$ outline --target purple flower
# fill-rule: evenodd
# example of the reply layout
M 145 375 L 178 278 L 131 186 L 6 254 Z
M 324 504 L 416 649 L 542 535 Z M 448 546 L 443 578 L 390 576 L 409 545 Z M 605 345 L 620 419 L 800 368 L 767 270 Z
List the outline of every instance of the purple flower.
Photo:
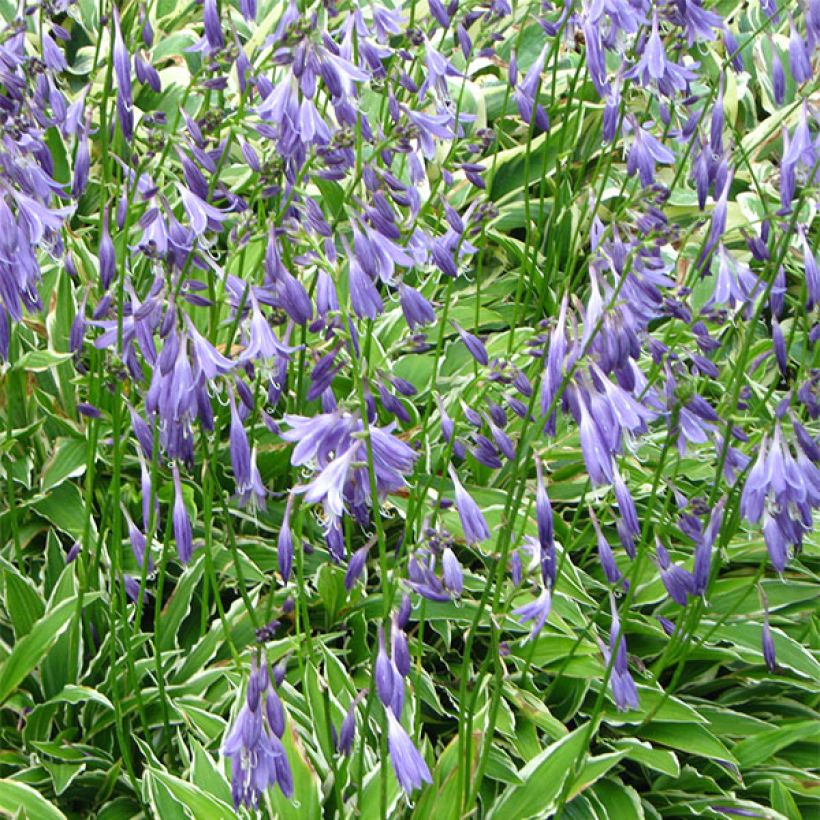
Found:
M 773 94 L 775 102 L 778 106 L 782 105 L 785 99 L 786 85 L 786 79 L 784 70 L 779 51 L 770 38 L 770 47 L 772 58 L 772 84 Z
M 142 568 L 146 559 L 146 554 L 147 540 L 145 536 L 135 524 L 125 509 L 124 512 L 129 534 L 129 538 L 134 556 L 139 567 Z M 151 571 L 153 563 L 149 555 L 148 558 L 148 570 Z
M 590 507 L 590 516 L 596 535 L 597 546 L 599 561 L 604 572 L 605 577 L 610 584 L 617 583 L 621 578 L 621 573 L 617 565 L 611 548 L 600 526 L 600 524 L 593 510 Z
M 633 498 L 620 473 L 617 464 L 613 464 L 613 484 L 615 496 L 620 514 L 626 531 L 633 536 L 639 536 L 641 531 L 636 508 Z
M 233 392 L 229 390 L 229 400 L 231 412 L 231 420 L 229 440 L 230 444 L 230 456 L 236 485 L 237 497 L 243 506 L 250 502 L 254 508 L 258 506 L 264 508 L 264 500 L 267 493 L 256 465 L 255 452 L 251 451 L 247 435 L 238 413 Z
M 222 752 L 231 762 L 231 789 L 234 805 L 238 809 L 242 806 L 257 808 L 261 797 L 265 790 L 278 784 L 285 796 L 289 797 L 293 794 L 294 786 L 290 764 L 279 736 L 284 732 L 285 717 L 281 702 L 267 680 L 267 670 L 264 666 L 251 672 L 246 699 L 223 743 Z
M 397 778 L 404 792 L 410 793 L 421 787 L 423 783 L 432 783 L 432 778 L 428 766 L 408 735 L 390 708 L 386 708 L 388 724 L 388 744 L 392 765 Z
M 116 270 L 116 255 L 114 246 L 109 231 L 109 222 L 107 208 L 103 216 L 103 223 L 99 245 L 98 254 L 100 276 L 104 291 L 108 290 L 115 276 Z
M 713 546 L 722 525 L 725 499 L 721 499 L 715 506 L 706 529 L 697 541 L 694 561 L 693 580 L 693 594 L 698 595 L 705 594 L 709 579 L 711 567 Z
M 401 613 L 394 613 L 392 618 L 391 639 L 391 653 L 394 666 L 402 677 L 407 677 L 411 668 L 411 661 L 407 639 L 407 637 L 400 623 L 400 617 Z
M 489 358 L 484 344 L 479 338 L 465 330 L 461 326 L 454 322 L 454 324 L 460 336 L 462 341 L 470 353 L 477 362 L 485 366 L 489 365 Z
M 594 484 L 598 485 L 611 482 L 613 478 L 613 460 L 605 440 L 590 413 L 585 399 L 581 397 L 578 403 L 581 418 L 579 426 L 580 440 L 583 456 L 590 478 Z
M 123 40 L 120 24 L 119 12 L 115 7 L 113 16 L 114 30 L 114 41 L 113 56 L 114 72 L 117 83 L 118 94 L 127 108 L 131 108 L 132 102 L 131 72 L 130 57 Z
M 794 23 L 794 20 L 790 18 L 789 63 L 791 72 L 796 84 L 799 85 L 812 79 L 813 75 L 813 71 L 810 51 Z
M 656 539 L 656 553 L 662 581 L 672 599 L 677 603 L 683 606 L 687 604 L 687 596 L 695 593 L 695 584 L 692 574 L 672 562 L 666 548 Z
M 140 598 L 141 582 L 137 579 L 125 573 L 122 577 L 126 593 L 128 597 L 134 603 L 138 603 Z
M 278 567 L 284 583 L 288 583 L 292 570 L 294 545 L 290 525 L 290 518 L 293 496 L 289 496 L 285 509 L 284 515 L 277 542 L 277 559 Z
M 643 188 L 651 185 L 654 181 L 656 164 L 673 164 L 675 160 L 674 154 L 665 147 L 648 130 L 636 124 L 631 128 L 633 135 L 633 142 L 627 156 L 627 173 L 633 175 L 638 171 Z
M 378 639 L 379 647 L 375 664 L 374 677 L 377 692 L 385 708 L 389 707 L 393 700 L 394 688 L 402 685 L 400 681 L 395 681 L 394 668 L 386 652 L 384 629 L 379 627 Z
M 174 532 L 179 560 L 185 565 L 189 562 L 193 553 L 192 532 L 192 526 L 184 500 L 178 464 L 174 461 L 172 469 L 175 493 L 172 519 Z
M 369 550 L 369 543 L 354 552 L 350 559 L 346 573 L 344 582 L 346 590 L 349 592 L 358 580 L 364 570 Z
M 435 319 L 435 313 L 429 301 L 416 290 L 400 282 L 399 287 L 399 295 L 401 308 L 408 326 L 411 331 L 420 326 L 433 323 Z
M 446 547 L 442 554 L 442 577 L 445 587 L 457 596 L 460 596 L 463 590 L 463 575 L 461 565 L 450 547 Z
M 526 124 L 530 124 L 534 116 L 537 127 L 543 131 L 549 130 L 549 119 L 543 107 L 536 99 L 548 46 L 546 44 L 531 66 L 522 82 L 515 88 L 514 95 L 520 116 Z
M 383 301 L 375 285 L 370 277 L 364 270 L 354 256 L 350 256 L 348 272 L 349 290 L 352 309 L 359 318 L 374 319 L 383 312 Z
M 714 292 L 706 304 L 707 307 L 716 304 L 728 304 L 730 308 L 739 305 L 745 305 L 757 298 L 765 289 L 764 285 L 748 266 L 736 259 L 733 255 L 729 253 L 721 241 L 718 247 L 718 269 Z
M 769 623 L 768 610 L 766 610 L 764 616 L 764 621 L 762 631 L 762 650 L 765 662 L 770 672 L 777 673 L 777 666 L 775 646 Z
M 543 479 L 543 468 L 540 458 L 536 457 L 536 473 L 537 477 L 536 500 L 536 515 L 543 583 L 550 588 L 554 587 L 556 577 L 557 565 L 555 553 L 553 512 Z
M 537 598 L 529 603 L 517 608 L 512 611 L 512 614 L 518 617 L 522 624 L 532 622 L 532 626 L 531 631 L 525 641 L 530 641 L 535 639 L 543 628 L 551 610 L 552 602 L 552 597 L 548 588 L 544 586 Z
M 620 622 L 614 600 L 610 595 L 612 620 L 609 643 L 608 647 L 599 642 L 606 663 L 609 664 L 613 653 L 615 657 L 612 666 L 610 685 L 616 706 L 619 710 L 624 711 L 638 708 L 639 702 L 637 688 L 628 668 L 628 657 L 625 637 L 622 636 Z
M 225 44 L 224 37 L 217 7 L 216 0 L 204 0 L 203 13 L 205 35 L 208 45 L 212 51 L 219 51 L 225 48 Z
M 349 756 L 351 752 L 356 730 L 356 709 L 367 690 L 360 690 L 352 701 L 343 720 L 339 734 L 338 749 L 344 756 Z
M 655 82 L 661 92 L 670 97 L 675 91 L 683 91 L 688 87 L 688 83 L 697 78 L 697 73 L 690 68 L 679 65 L 668 59 L 659 33 L 658 18 L 655 13 L 653 17 L 651 34 L 636 65 L 624 74 L 624 79 L 638 79 L 645 87 Z
M 69 550 L 65 557 L 65 563 L 68 564 L 73 562 L 79 555 L 82 550 L 82 545 L 80 541 L 75 541 L 71 548 Z
M 478 544 L 490 538 L 490 532 L 485 519 L 480 509 L 476 503 L 463 487 L 459 480 L 455 469 L 452 465 L 448 465 L 448 471 L 455 488 L 456 507 L 461 523 L 465 539 L 468 544 Z
M 816 168 L 817 148 L 810 134 L 808 105 L 805 100 L 801 110 L 800 118 L 791 137 L 785 128 L 783 132 L 783 156 L 780 168 L 780 188 L 782 211 L 788 213 L 795 194 L 798 172 L 801 168 L 807 173 L 803 174 L 809 182 L 816 181 L 820 172 Z M 810 171 L 814 173 L 813 179 L 808 179 Z
M 177 182 L 177 188 L 181 196 L 183 206 L 188 216 L 193 232 L 197 237 L 201 236 L 208 230 L 219 232 L 226 217 L 225 212 L 211 205 L 181 184 Z
M 820 304 L 820 271 L 815 253 L 808 239 L 806 232 L 806 228 L 802 225 L 798 225 L 797 230 L 803 251 L 803 258 L 807 291 L 807 310 L 811 310 L 816 305 Z

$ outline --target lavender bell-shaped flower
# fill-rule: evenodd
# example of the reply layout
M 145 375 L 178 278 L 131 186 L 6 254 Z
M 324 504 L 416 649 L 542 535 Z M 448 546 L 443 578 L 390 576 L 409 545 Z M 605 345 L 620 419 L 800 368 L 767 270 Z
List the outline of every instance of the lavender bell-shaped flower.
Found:
M 553 510 L 546 489 L 543 476 L 543 466 L 540 458 L 536 457 L 535 461 L 536 465 L 537 484 L 536 493 L 536 517 L 540 550 L 540 556 L 543 584 L 550 588 L 554 587 L 556 578 L 557 566 L 554 537 Z
M 641 531 L 634 500 L 616 464 L 613 464 L 613 488 L 621 519 L 618 527 L 618 531 L 621 542 L 630 557 L 634 559 L 636 553 L 634 539 L 640 535 Z
M 224 741 L 222 752 L 231 762 L 231 789 L 234 805 L 238 809 L 242 806 L 257 808 L 261 797 L 265 790 L 278 784 L 285 796 L 290 797 L 294 790 L 293 776 L 281 738 L 285 728 L 285 717 L 283 705 L 268 679 L 267 668 L 265 664 L 252 667 L 245 701 L 237 716 L 234 724 Z
M 688 595 L 695 594 L 693 575 L 683 568 L 671 562 L 668 551 L 656 538 L 656 547 L 657 559 L 662 581 L 672 599 L 682 606 L 686 605 Z
M 489 357 L 484 343 L 475 335 L 465 330 L 458 324 L 454 322 L 453 323 L 460 336 L 462 341 L 474 359 L 480 364 L 486 366 L 489 364 Z
M 191 521 L 184 501 L 178 464 L 174 461 L 172 469 L 175 492 L 172 519 L 178 557 L 183 564 L 187 564 L 191 558 L 193 550 Z
M 338 743 L 337 747 L 339 752 L 346 757 L 351 754 L 356 731 L 356 711 L 357 707 L 365 695 L 368 690 L 364 689 L 359 691 L 351 703 L 342 722 L 338 737 Z
M 695 554 L 693 576 L 693 595 L 704 595 L 708 584 L 711 567 L 713 546 L 722 525 L 725 499 L 721 499 L 715 506 L 707 526 L 697 543 Z
M 764 659 L 769 671 L 774 674 L 778 671 L 775 646 L 769 623 L 769 616 L 767 605 L 764 609 L 764 621 L 762 629 L 761 642 Z
M 429 768 L 424 759 L 414 745 L 411 739 L 391 710 L 387 708 L 388 732 L 388 744 L 392 765 L 397 778 L 404 792 L 410 793 L 421 787 L 423 783 L 432 783 L 432 778 Z
M 250 502 L 253 507 L 259 506 L 264 508 L 266 492 L 256 465 L 255 453 L 251 450 L 247 435 L 238 413 L 235 398 L 233 392 L 229 390 L 229 399 L 231 414 L 231 421 L 229 439 L 231 460 L 236 486 L 238 500 L 244 505 Z
M 350 559 L 344 580 L 345 588 L 349 593 L 362 574 L 366 563 L 370 545 L 366 544 L 354 552 Z
M 278 567 L 284 583 L 288 583 L 292 570 L 294 545 L 290 525 L 290 518 L 293 500 L 293 496 L 289 496 L 286 506 L 277 542 L 277 559 Z
M 535 639 L 543 628 L 551 610 L 552 602 L 552 596 L 548 587 L 544 586 L 537 597 L 531 602 L 513 610 L 512 614 L 518 617 L 522 624 L 532 622 L 531 632 L 526 639 L 527 642 Z
M 401 682 L 395 680 L 394 667 L 386 652 L 384 631 L 383 627 L 379 627 L 378 637 L 379 647 L 374 670 L 374 676 L 377 693 L 384 706 L 388 708 L 393 701 L 395 685 L 402 686 Z
M 446 547 L 442 554 L 442 577 L 445 587 L 453 593 L 456 597 L 460 596 L 463 590 L 463 574 L 461 566 L 456 556 L 450 547 Z
M 109 231 L 109 221 L 108 210 L 106 209 L 103 215 L 103 222 L 99 245 L 98 256 L 100 277 L 104 290 L 108 290 L 113 282 L 116 272 L 116 256 L 114 246 Z
M 596 535 L 597 548 L 599 561 L 604 572 L 605 577 L 610 584 L 617 583 L 621 578 L 621 573 L 617 565 L 611 548 L 602 530 L 599 522 L 592 508 L 589 509 L 590 516 Z
M 478 505 L 467 492 L 460 482 L 453 466 L 448 464 L 448 470 L 450 477 L 454 484 L 456 497 L 455 502 L 467 544 L 478 544 L 490 538 L 490 531 L 485 519 Z
M 606 663 L 609 664 L 614 653 L 614 659 L 610 679 L 610 685 L 617 708 L 622 711 L 638 708 L 639 702 L 637 688 L 628 668 L 628 656 L 625 637 L 621 633 L 621 627 L 614 598 L 610 596 L 612 619 L 610 634 L 609 647 L 600 644 Z

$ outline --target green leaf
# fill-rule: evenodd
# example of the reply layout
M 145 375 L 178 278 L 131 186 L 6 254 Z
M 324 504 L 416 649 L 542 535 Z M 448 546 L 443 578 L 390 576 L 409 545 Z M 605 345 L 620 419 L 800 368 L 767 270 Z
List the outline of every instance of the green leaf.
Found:
M 39 514 L 46 518 L 60 530 L 75 539 L 80 539 L 84 536 L 85 522 L 85 506 L 79 490 L 73 483 L 63 483 L 50 490 L 48 494 L 32 503 L 32 508 Z M 92 533 L 94 530 L 94 523 L 92 518 Z
M 794 798 L 785 786 L 775 778 L 772 782 L 770 790 L 770 800 L 772 808 L 792 820 L 802 820 L 802 815 Z
M 192 740 L 193 756 L 192 779 L 194 784 L 216 798 L 228 804 L 232 802 L 231 788 L 224 775 L 215 762 L 202 745 Z
M 72 620 L 72 616 L 76 608 L 76 601 L 73 597 L 61 602 L 33 625 L 31 632 L 17 642 L 9 655 L 0 666 L 0 704 L 4 703 L 20 684 L 37 666 L 47 654 L 57 639 L 68 627 Z M 93 600 L 96 596 L 86 595 L 86 601 Z
M 164 608 L 162 615 L 162 629 L 159 639 L 159 647 L 161 651 L 172 650 L 178 646 L 178 634 L 180 626 L 190 610 L 193 593 L 197 588 L 202 577 L 204 564 L 204 555 L 199 554 L 185 570 L 177 582 L 174 590 Z
M 54 452 L 45 465 L 41 479 L 41 490 L 46 492 L 69 478 L 73 478 L 83 474 L 86 467 L 87 445 L 84 440 L 76 438 L 64 438 L 56 440 Z
M 592 791 L 602 805 L 606 807 L 607 816 L 615 820 L 643 820 L 644 813 L 640 798 L 635 789 L 610 779 L 605 779 L 595 784 Z
M 626 751 L 626 757 L 642 764 L 654 770 L 675 778 L 680 774 L 680 767 L 676 755 L 668 750 L 655 748 L 649 743 L 632 738 L 624 738 L 616 741 L 612 744 L 615 748 Z
M 708 758 L 737 764 L 736 760 L 723 743 L 704 727 L 698 724 L 675 723 L 671 724 L 654 722 L 648 726 L 638 729 L 639 737 L 692 754 Z
M 58 796 L 62 794 L 80 774 L 86 769 L 86 763 L 73 763 L 46 761 L 42 761 L 42 765 L 48 772 L 51 777 L 55 792 Z
M 207 793 L 198 787 L 175 776 L 151 767 L 151 776 L 164 786 L 176 800 L 180 802 L 191 814 L 197 820 L 222 820 L 233 815 L 233 810 L 230 805 Z
M 712 628 L 716 625 L 704 619 L 703 626 L 708 629 L 712 642 L 726 641 L 737 650 L 743 658 L 756 663 L 763 663 L 761 636 L 762 628 L 759 623 L 738 623 L 726 624 Z M 778 665 L 809 678 L 820 685 L 820 664 L 807 649 L 779 629 L 772 628 L 771 632 L 775 647 Z
M 706 723 L 705 719 L 694 709 L 676 697 L 667 695 L 661 690 L 638 685 L 639 708 L 635 710 L 618 711 L 611 707 L 604 710 L 604 719 L 608 724 L 619 725 L 633 723 L 641 723 L 651 714 L 654 721 L 665 723 Z
M 49 703 L 67 703 L 72 704 L 94 702 L 99 704 L 112 711 L 115 707 L 107 697 L 91 687 L 76 685 L 66 685 L 60 693 L 50 699 Z
M 816 721 L 803 721 L 798 723 L 780 727 L 767 732 L 763 732 L 736 744 L 733 751 L 741 768 L 745 769 L 760 765 L 775 755 L 781 750 L 794 743 L 809 740 L 816 744 L 820 741 L 820 724 Z
M 26 372 L 43 372 L 55 367 L 63 362 L 69 361 L 72 357 L 72 353 L 60 353 L 48 350 L 33 350 L 26 353 L 17 360 L 14 364 L 14 369 L 20 370 Z
M 7 814 L 11 816 L 20 816 L 20 812 L 29 820 L 66 820 L 66 816 L 52 804 L 31 787 L 23 783 L 8 779 L 1 779 L 0 784 L 0 813 Z
M 526 820 L 533 817 L 544 817 L 549 815 L 575 760 L 585 749 L 584 745 L 587 739 L 588 724 L 585 724 L 549 746 L 532 759 L 518 773 L 522 783 L 508 787 L 488 813 L 488 818 Z
M 43 614 L 45 608 L 41 597 L 31 582 L 26 579 L 12 566 L 6 564 L 3 568 L 3 578 L 5 589 L 5 606 L 18 640 L 29 633 L 33 625 Z
M 586 789 L 608 773 L 626 754 L 625 750 L 615 752 L 588 758 L 578 776 L 573 782 L 568 793 L 568 800 L 570 800 Z

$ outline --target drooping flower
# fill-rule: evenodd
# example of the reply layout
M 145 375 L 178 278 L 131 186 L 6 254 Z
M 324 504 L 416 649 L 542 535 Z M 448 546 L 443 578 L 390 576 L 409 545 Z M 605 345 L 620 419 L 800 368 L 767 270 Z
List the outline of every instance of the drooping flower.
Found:
M 173 462 L 172 469 L 175 493 L 172 519 L 178 557 L 183 564 L 187 564 L 190 560 L 193 552 L 192 529 L 190 518 L 184 500 L 178 463 Z
M 695 593 L 695 583 L 691 573 L 678 565 L 671 562 L 669 553 L 660 541 L 656 539 L 656 553 L 662 581 L 672 599 L 682 606 L 686 605 L 688 596 Z
M 622 577 L 614 557 L 611 547 L 604 534 L 594 510 L 590 507 L 589 510 L 590 517 L 595 531 L 599 562 L 600 563 L 607 581 L 611 584 L 617 583 Z
M 292 771 L 281 738 L 285 730 L 285 716 L 283 706 L 268 677 L 267 666 L 263 663 L 252 667 L 245 701 L 222 746 L 222 752 L 231 762 L 231 791 L 235 807 L 257 808 L 265 790 L 278 784 L 284 795 L 290 797 L 294 790 Z
M 388 724 L 388 744 L 392 765 L 397 778 L 404 792 L 410 793 L 419 788 L 425 783 L 432 783 L 432 778 L 429 768 L 424 759 L 390 708 L 386 708 Z
M 698 595 L 705 594 L 709 579 L 711 568 L 713 546 L 722 525 L 725 499 L 721 499 L 714 507 L 708 525 L 698 539 L 695 552 L 693 575 L 693 594 Z
M 545 586 L 543 586 L 538 596 L 532 601 L 513 610 L 512 614 L 518 617 L 523 625 L 532 621 L 532 627 L 526 641 L 531 641 L 535 639 L 543 628 L 550 613 L 552 605 L 552 596 L 549 589 Z
M 627 171 L 631 176 L 638 172 L 643 188 L 651 185 L 655 179 L 656 164 L 673 164 L 675 160 L 674 154 L 667 148 L 643 126 L 638 125 L 636 121 L 630 129 L 633 135 L 632 145 L 627 155 Z M 627 120 L 625 124 L 629 124 L 631 120 Z
M 465 489 L 459 480 L 455 469 L 452 465 L 448 465 L 448 471 L 455 488 L 456 502 L 456 507 L 462 526 L 465 538 L 468 544 L 475 544 L 480 543 L 490 538 L 490 531 L 483 514 L 477 504 Z
M 763 656 L 769 671 L 774 674 L 778 669 L 776 657 L 776 651 L 772 634 L 770 629 L 768 608 L 764 608 L 764 623 L 763 623 L 761 640 Z
M 684 91 L 687 87 L 689 82 L 697 78 L 697 73 L 691 68 L 680 65 L 668 59 L 659 31 L 658 14 L 653 14 L 651 33 L 637 63 L 624 74 L 624 79 L 637 79 L 644 87 L 654 83 L 664 95 L 671 96 L 677 91 Z
M 612 664 L 610 679 L 610 687 L 617 708 L 622 711 L 638 708 L 639 700 L 636 684 L 628 668 L 628 657 L 625 636 L 622 635 L 620 621 L 614 599 L 610 596 L 612 620 L 610 632 L 609 646 L 604 645 L 599 639 L 599 643 L 606 665 Z M 611 660 L 614 652 L 614 661 Z

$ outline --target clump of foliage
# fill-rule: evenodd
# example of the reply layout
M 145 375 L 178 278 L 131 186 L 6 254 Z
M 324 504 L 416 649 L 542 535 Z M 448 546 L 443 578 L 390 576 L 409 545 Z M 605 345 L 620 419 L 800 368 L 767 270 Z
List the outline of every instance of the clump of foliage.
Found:
M 652 0 L 380 2 L 285 0 L 108 3 L 104 0 L 3 0 L 0 42 L 0 599 L 0 812 L 37 818 L 416 817 L 813 817 L 817 809 L 817 511 L 820 507 L 817 212 L 820 177 L 819 2 Z

